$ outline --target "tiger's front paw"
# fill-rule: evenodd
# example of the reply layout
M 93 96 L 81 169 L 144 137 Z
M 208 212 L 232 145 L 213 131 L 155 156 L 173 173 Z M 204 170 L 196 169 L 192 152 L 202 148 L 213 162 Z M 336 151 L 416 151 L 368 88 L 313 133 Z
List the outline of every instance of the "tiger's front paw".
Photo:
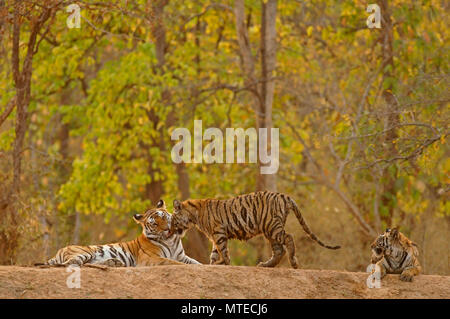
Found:
M 108 259 L 103 262 L 99 264 L 109 267 L 125 267 L 126 265 L 121 261 L 117 259 Z
M 407 272 L 403 272 L 400 276 L 400 280 L 407 282 L 412 282 L 414 276 Z

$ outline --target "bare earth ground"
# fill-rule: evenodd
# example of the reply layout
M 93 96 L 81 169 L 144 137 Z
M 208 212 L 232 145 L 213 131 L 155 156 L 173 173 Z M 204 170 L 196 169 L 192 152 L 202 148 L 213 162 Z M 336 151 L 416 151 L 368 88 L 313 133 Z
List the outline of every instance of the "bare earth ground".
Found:
M 389 275 L 382 280 L 382 287 L 370 289 L 365 285 L 368 274 L 351 272 L 327 270 L 308 270 L 281 268 L 272 269 L 252 267 L 193 265 L 181 266 L 164 266 L 133 268 L 109 268 L 105 270 L 81 267 L 81 288 L 67 288 L 66 281 L 70 273 L 64 268 L 44 268 L 13 266 L 0 266 L 0 298 L 190 298 L 349 298 L 443 298 L 450 299 L 450 276 L 422 275 L 415 277 L 413 283 L 401 282 L 398 275 Z

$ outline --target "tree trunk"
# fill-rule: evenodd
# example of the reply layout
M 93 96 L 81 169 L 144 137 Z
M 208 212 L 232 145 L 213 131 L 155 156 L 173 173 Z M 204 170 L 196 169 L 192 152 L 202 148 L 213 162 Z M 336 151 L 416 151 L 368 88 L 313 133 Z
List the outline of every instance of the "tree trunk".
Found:
M 167 45 L 166 40 L 166 34 L 164 22 L 164 7 L 168 4 L 168 0 L 157 0 L 153 1 L 148 1 L 147 4 L 153 14 L 153 21 L 151 21 L 151 31 L 155 40 L 154 40 L 158 71 L 162 74 L 164 73 L 163 67 L 165 63 L 165 53 Z M 150 199 L 154 205 L 158 200 L 162 198 L 164 192 L 162 176 L 160 169 L 153 167 L 153 160 L 150 154 L 148 152 L 148 167 L 147 171 L 151 178 L 151 182 L 146 185 L 145 197 Z M 165 143 L 163 134 L 165 129 L 161 128 L 159 130 L 159 139 L 154 141 L 149 147 L 158 147 L 163 151 Z M 149 120 L 153 123 L 153 127 L 156 129 L 158 122 L 159 124 L 160 119 L 154 112 L 150 111 L 148 115 Z M 167 103 L 169 97 L 169 93 L 167 90 L 162 93 L 162 104 Z M 157 174 L 160 178 L 155 178 Z
M 261 37 L 261 70 L 262 68 L 261 81 L 262 111 L 263 118 L 260 119 L 260 127 L 268 129 L 267 140 L 267 147 L 268 153 L 270 153 L 272 144 L 271 138 L 272 118 L 272 109 L 274 97 L 275 83 L 272 76 L 276 66 L 276 26 L 277 0 L 269 0 L 266 2 L 262 0 L 262 14 Z M 277 191 L 276 178 L 276 174 L 263 174 L 259 173 L 259 182 L 256 184 L 260 185 L 260 189 L 273 191 Z
M 398 136 L 397 131 L 394 127 L 398 125 L 399 121 L 398 112 L 398 103 L 393 93 L 394 87 L 390 83 L 382 92 L 383 98 L 387 106 L 384 128 L 388 130 L 384 137 L 384 143 L 386 146 L 386 154 L 387 158 L 395 157 L 398 153 L 394 141 Z M 393 26 L 390 15 L 388 0 L 382 0 L 380 6 L 382 17 L 382 26 L 383 30 L 382 41 L 382 56 L 384 68 L 383 75 L 384 80 L 394 78 Z M 388 166 L 383 170 L 382 177 L 383 185 L 381 195 L 381 202 L 384 208 L 389 213 L 381 215 L 381 219 L 385 222 L 386 226 L 391 226 L 395 208 L 395 202 L 393 199 L 396 195 L 395 183 L 397 174 L 395 165 L 390 171 Z
M 60 146 L 59 152 L 63 161 L 58 166 L 58 180 L 54 183 L 50 184 L 52 189 L 55 189 L 54 185 L 60 185 L 66 182 L 70 176 L 70 166 L 66 163 L 71 163 L 69 141 L 70 143 L 70 128 L 68 124 L 64 123 L 62 114 L 57 114 L 57 123 L 59 124 L 59 128 L 57 138 L 59 142 Z M 62 240 L 64 242 L 68 241 L 72 244 L 78 244 L 80 235 L 81 221 L 79 212 L 76 212 L 69 218 L 72 234 L 64 232 Z M 54 245 L 59 250 L 61 240 L 59 231 L 60 227 L 60 222 L 58 214 L 58 210 L 54 201 L 52 213 L 52 233 Z M 63 89 L 61 93 L 60 100 L 60 105 L 66 105 L 74 103 L 76 98 L 71 95 L 71 90 Z
M 267 149 L 270 154 L 271 148 L 272 108 L 274 96 L 274 92 L 275 84 L 273 78 L 273 73 L 276 63 L 276 26 L 277 0 L 262 1 L 261 36 L 260 46 L 261 58 L 261 75 L 257 78 L 255 67 L 256 62 L 251 50 L 251 46 L 245 21 L 245 6 L 243 0 L 236 0 L 234 10 L 238 44 L 241 61 L 241 68 L 243 73 L 246 89 L 252 93 L 252 106 L 255 113 L 255 121 L 257 130 L 265 127 L 268 131 Z M 262 164 L 258 158 L 256 182 L 256 190 L 267 190 L 276 191 L 276 174 L 260 174 Z
M 28 108 L 30 100 L 32 68 L 33 57 L 37 50 L 38 45 L 37 38 L 46 22 L 56 13 L 56 7 L 50 8 L 43 7 L 39 15 L 32 16 L 29 23 L 30 24 L 29 37 L 26 43 L 26 53 L 23 59 L 22 67 L 20 67 L 20 55 L 21 41 L 20 36 L 21 26 L 27 19 L 23 17 L 32 13 L 27 12 L 27 8 L 22 1 L 16 0 L 13 5 L 12 48 L 11 60 L 13 81 L 15 85 L 16 94 L 15 98 L 16 106 L 15 137 L 13 145 L 13 176 L 12 185 L 7 196 L 7 201 L 5 209 L 0 218 L 3 227 L 0 231 L 0 263 L 5 264 L 14 263 L 20 235 L 18 230 L 19 224 L 18 216 L 20 191 L 21 191 L 21 169 L 24 139 L 28 128 Z
M 13 78 L 16 89 L 16 110 L 15 133 L 15 139 L 13 145 L 13 181 L 7 199 L 6 215 L 3 215 L 1 220 L 3 228 L 0 234 L 0 264 L 7 264 L 14 263 L 19 238 L 18 225 L 18 199 L 20 193 L 21 164 L 23 143 L 27 127 L 28 108 L 30 92 L 32 53 L 36 39 L 36 33 L 31 32 L 28 47 L 28 52 L 23 64 L 22 72 L 20 69 L 20 5 L 17 1 L 14 8 L 13 37 L 12 55 L 11 57 L 13 73 Z

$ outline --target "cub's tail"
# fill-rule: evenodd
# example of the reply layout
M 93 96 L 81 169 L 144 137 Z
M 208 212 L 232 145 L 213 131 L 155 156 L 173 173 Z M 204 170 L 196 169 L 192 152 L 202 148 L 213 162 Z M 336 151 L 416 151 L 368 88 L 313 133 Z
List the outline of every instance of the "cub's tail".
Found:
M 318 244 L 326 248 L 331 249 L 338 249 L 342 247 L 340 246 L 330 246 L 325 244 L 310 230 L 303 217 L 297 205 L 294 200 L 290 198 L 291 203 L 292 205 L 292 209 L 294 212 L 299 222 L 304 230 L 312 240 L 316 241 Z

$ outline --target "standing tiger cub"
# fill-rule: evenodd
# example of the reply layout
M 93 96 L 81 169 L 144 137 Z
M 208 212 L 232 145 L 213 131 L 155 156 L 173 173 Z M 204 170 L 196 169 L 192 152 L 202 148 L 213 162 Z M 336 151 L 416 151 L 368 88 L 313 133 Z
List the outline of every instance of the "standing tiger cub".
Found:
M 396 228 L 391 229 L 386 229 L 385 233 L 377 237 L 377 239 L 371 244 L 372 253 L 371 262 L 379 267 L 381 279 L 387 274 L 400 274 L 400 280 L 405 281 L 412 281 L 414 276 L 418 276 L 421 271 L 421 267 L 418 260 L 419 251 L 416 244 L 410 240 Z
M 171 219 L 171 215 L 167 212 L 164 201 L 160 200 L 157 204 L 156 208 L 150 209 L 143 214 L 134 214 L 133 219 L 142 226 L 143 230 L 142 234 L 134 240 L 126 242 L 102 245 L 79 246 L 73 245 L 59 249 L 55 257 L 47 261 L 46 265 L 63 265 L 78 264 L 76 265 L 90 264 L 127 267 L 134 266 L 143 266 L 185 264 L 199 264 L 199 262 L 185 255 L 180 236 L 176 234 L 169 236 Z
M 277 265 L 285 253 L 285 246 L 287 250 L 290 263 L 293 268 L 299 268 L 295 254 L 295 245 L 292 235 L 286 233 L 284 228 L 288 214 L 292 210 L 303 228 L 310 238 L 325 248 L 337 249 L 341 246 L 328 246 L 321 242 L 306 224 L 294 200 L 286 194 L 265 191 L 247 194 L 225 200 L 211 199 L 203 199 L 189 200 L 182 202 L 175 200 L 171 231 L 181 234 L 190 227 L 194 225 L 212 241 L 213 247 L 210 259 L 210 264 L 230 264 L 230 259 L 227 247 L 227 240 L 232 239 L 247 240 L 257 235 L 262 234 L 268 239 L 271 245 L 273 254 L 269 260 L 258 265 L 265 267 L 273 267 Z

